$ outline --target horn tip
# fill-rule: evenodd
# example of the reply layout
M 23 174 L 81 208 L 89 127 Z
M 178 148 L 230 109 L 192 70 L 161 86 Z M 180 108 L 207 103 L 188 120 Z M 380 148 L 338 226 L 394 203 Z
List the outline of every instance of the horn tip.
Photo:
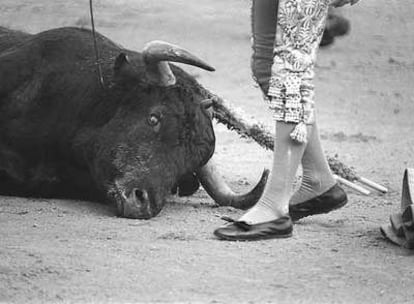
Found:
M 261 178 L 261 182 L 262 181 L 265 183 L 267 183 L 267 180 L 269 176 L 270 172 L 271 171 L 267 168 L 264 168 Z
M 254 205 L 255 205 L 262 195 L 263 193 L 268 180 L 268 177 L 270 173 L 269 169 L 265 168 L 262 173 L 260 180 L 257 184 L 246 197 L 246 200 L 234 207 L 244 210 L 246 210 L 250 208 Z
M 211 72 L 215 72 L 217 70 L 215 68 L 211 66 L 207 66 L 206 70 Z

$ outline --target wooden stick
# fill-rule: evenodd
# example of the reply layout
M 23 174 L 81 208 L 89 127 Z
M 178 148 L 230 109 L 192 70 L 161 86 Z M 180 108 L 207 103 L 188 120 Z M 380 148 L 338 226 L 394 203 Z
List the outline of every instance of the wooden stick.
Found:
M 334 174 L 335 179 L 342 184 L 347 186 L 352 189 L 357 191 L 365 195 L 370 195 L 371 192 L 363 187 L 358 185 L 343 178 L 339 176 Z
M 388 189 L 383 186 L 376 183 L 364 177 L 358 177 L 358 181 L 365 185 L 383 193 L 387 193 L 388 191 Z

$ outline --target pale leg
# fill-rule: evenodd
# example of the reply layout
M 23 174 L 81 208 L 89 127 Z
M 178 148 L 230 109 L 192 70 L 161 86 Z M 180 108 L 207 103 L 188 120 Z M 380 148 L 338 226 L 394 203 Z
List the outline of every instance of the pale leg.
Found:
M 295 125 L 282 122 L 276 122 L 276 128 L 275 147 L 274 151 L 272 173 L 266 188 L 264 194 L 258 203 L 244 214 L 239 220 L 252 224 L 271 221 L 288 214 L 289 210 L 289 202 L 291 195 L 292 186 L 295 179 L 297 170 L 305 150 L 306 145 L 302 144 L 296 143 L 289 137 Z M 311 134 L 312 126 L 308 126 L 308 134 Z
M 301 203 L 320 195 L 335 185 L 336 182 L 332 174 L 322 149 L 318 128 L 316 122 L 314 123 L 312 132 L 310 135 L 302 160 L 302 169 L 303 169 L 301 186 L 298 191 L 295 192 L 290 201 L 291 204 Z

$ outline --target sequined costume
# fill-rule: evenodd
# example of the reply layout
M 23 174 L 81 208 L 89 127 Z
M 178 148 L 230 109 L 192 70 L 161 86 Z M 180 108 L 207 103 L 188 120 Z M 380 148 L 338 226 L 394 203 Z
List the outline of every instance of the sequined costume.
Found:
M 255 77 L 263 89 L 267 90 L 265 94 L 276 121 L 283 121 L 287 123 L 304 124 L 312 124 L 314 120 L 314 88 L 313 81 L 317 50 L 324 31 L 330 0 L 272 0 L 262 0 L 263 4 L 276 10 L 273 14 L 275 28 L 273 31 L 268 27 L 272 25 L 271 19 L 263 26 L 255 25 L 259 22 L 255 18 L 260 18 L 259 14 L 253 10 L 253 58 L 252 66 Z M 264 67 L 264 57 L 270 55 L 272 61 L 270 70 L 258 71 Z M 270 38 L 273 33 L 273 42 L 272 54 L 269 54 Z M 261 12 L 261 14 L 268 14 L 265 18 L 272 18 L 269 13 Z M 268 81 L 268 85 L 259 82 Z M 265 73 L 270 74 L 267 79 Z
M 274 116 L 277 121 L 281 121 L 297 123 L 302 122 L 309 124 L 314 122 L 314 87 L 312 83 L 314 75 L 314 68 L 318 46 L 323 34 L 329 4 L 329 0 L 280 0 L 279 5 L 276 36 L 271 79 L 268 94 L 269 98 L 269 106 L 274 112 Z

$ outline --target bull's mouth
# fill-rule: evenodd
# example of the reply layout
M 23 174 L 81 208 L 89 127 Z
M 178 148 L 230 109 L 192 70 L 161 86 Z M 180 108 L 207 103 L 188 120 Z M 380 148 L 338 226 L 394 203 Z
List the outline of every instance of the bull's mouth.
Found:
M 114 200 L 117 207 L 118 216 L 127 218 L 136 219 L 149 219 L 154 217 L 159 214 L 162 209 L 164 205 L 164 198 L 158 194 L 147 190 L 138 188 L 134 188 L 128 191 L 124 189 L 124 187 L 120 186 L 119 183 L 115 182 L 115 186 L 110 192 L 110 197 Z

